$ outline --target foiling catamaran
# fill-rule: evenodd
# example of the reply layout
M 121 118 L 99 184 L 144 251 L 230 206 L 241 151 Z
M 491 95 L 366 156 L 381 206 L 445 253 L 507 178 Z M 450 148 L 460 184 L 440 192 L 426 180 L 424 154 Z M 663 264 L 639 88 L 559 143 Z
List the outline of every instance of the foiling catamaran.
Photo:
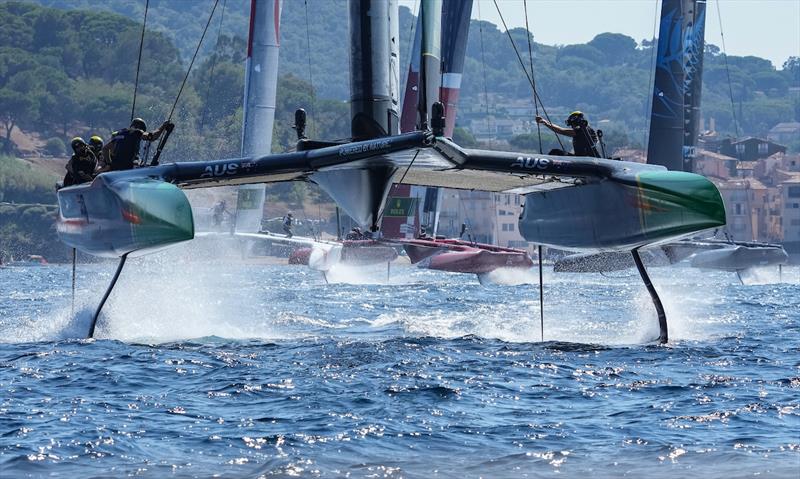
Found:
M 68 245 L 96 256 L 120 258 L 117 270 L 93 318 L 89 336 L 93 336 L 97 319 L 125 264 L 127 257 L 144 255 L 194 238 L 194 221 L 184 189 L 291 181 L 310 181 L 320 186 L 356 221 L 376 233 L 388 193 L 393 183 L 523 194 L 527 201 L 518 228 L 527 241 L 566 250 L 629 252 L 636 262 L 658 312 L 659 342 L 668 342 L 667 317 L 638 254 L 641 248 L 671 241 L 725 225 L 725 210 L 717 187 L 703 176 L 680 171 L 667 171 L 665 167 L 588 157 L 535 155 L 462 148 L 444 135 L 446 106 L 433 100 L 433 86 L 423 79 L 439 76 L 440 35 L 436 34 L 442 0 L 422 0 L 419 14 L 423 16 L 419 131 L 399 133 L 399 33 L 397 0 L 350 0 L 351 118 L 352 140 L 345 143 L 299 140 L 296 152 L 247 156 L 241 158 L 175 163 L 100 174 L 91 183 L 62 188 L 58 193 L 60 212 L 57 226 L 61 239 Z
M 706 0 L 662 0 L 651 109 L 647 163 L 665 166 L 670 170 L 692 172 L 696 157 L 697 139 L 699 138 L 706 11 Z M 735 272 L 741 281 L 741 273 L 757 267 L 780 266 L 788 262 L 788 255 L 782 246 L 775 244 L 727 240 L 690 238 L 649 248 L 642 252 L 649 266 L 667 266 L 690 258 L 690 266 L 697 268 Z M 637 266 L 630 255 L 615 253 L 579 253 L 559 258 L 554 265 L 555 272 L 607 272 L 631 268 Z

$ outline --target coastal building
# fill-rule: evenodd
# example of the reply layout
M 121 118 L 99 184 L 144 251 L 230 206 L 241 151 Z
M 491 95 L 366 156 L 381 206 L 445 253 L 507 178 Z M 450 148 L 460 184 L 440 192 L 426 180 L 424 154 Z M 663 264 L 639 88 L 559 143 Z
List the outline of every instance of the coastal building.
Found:
M 770 140 L 779 143 L 785 144 L 797 141 L 800 137 L 800 122 L 782 122 L 784 123 L 779 123 L 769 130 L 767 137 Z
M 755 241 L 766 238 L 768 230 L 767 209 L 768 188 L 759 181 L 753 178 L 741 179 L 737 178 L 728 179 L 710 178 L 718 188 L 725 204 L 727 228 L 728 232 L 735 240 L 748 241 Z
M 523 199 L 520 195 L 510 194 L 494 194 L 495 223 L 496 235 L 494 244 L 501 246 L 524 249 L 528 249 L 529 244 L 521 235 L 518 228 L 519 221 L 519 217 L 522 212 L 523 204 Z
M 780 182 L 781 198 L 782 205 L 781 212 L 781 226 L 782 242 L 787 252 L 794 257 L 800 256 L 800 174 L 790 174 L 787 178 Z
M 736 159 L 716 152 L 704 149 L 698 149 L 696 154 L 695 163 L 695 172 L 705 176 L 725 179 L 731 177 L 731 171 L 735 169 Z
M 518 229 L 519 218 L 523 207 L 523 199 L 520 195 L 473 191 L 445 189 L 442 196 L 438 234 L 447 237 L 459 237 L 462 223 L 468 227 L 462 239 L 501 246 L 527 249 L 529 244 L 521 235 Z
M 754 161 L 762 158 L 766 158 L 777 153 L 786 153 L 787 147 L 769 140 L 755 137 L 746 137 L 741 139 L 735 140 L 726 139 L 721 142 L 719 152 L 725 155 L 736 158 L 741 161 Z

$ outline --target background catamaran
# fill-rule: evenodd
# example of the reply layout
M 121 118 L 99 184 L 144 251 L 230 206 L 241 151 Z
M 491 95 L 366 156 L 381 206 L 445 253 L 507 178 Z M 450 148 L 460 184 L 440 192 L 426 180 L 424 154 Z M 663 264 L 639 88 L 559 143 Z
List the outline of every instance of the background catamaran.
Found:
M 424 197 L 425 201 L 420 203 L 415 216 L 408 217 L 410 221 L 396 228 L 397 223 L 404 222 L 406 218 L 385 217 L 382 226 L 384 238 L 398 239 L 412 263 L 420 267 L 442 271 L 458 273 L 476 274 L 481 282 L 485 280 L 486 274 L 500 268 L 529 268 L 534 264 L 526 251 L 514 248 L 507 248 L 458 239 L 445 239 L 438 236 L 439 209 L 443 191 L 439 188 L 421 188 L 408 185 L 395 185 L 390 193 L 388 205 L 401 201 L 403 196 L 410 199 L 415 195 Z M 472 10 L 472 2 L 445 0 L 441 6 L 441 62 L 436 61 L 435 43 L 429 37 L 423 54 L 422 35 L 424 18 L 434 22 L 428 29 L 437 29 L 434 16 L 418 16 L 410 63 L 402 101 L 401 132 L 408 132 L 420 129 L 422 118 L 419 108 L 420 88 L 425 84 L 427 100 L 441 101 L 445 111 L 444 137 L 452 138 L 456 120 L 457 108 Z M 425 58 L 425 82 L 420 84 L 421 61 Z M 418 237 L 422 231 L 430 234 L 423 238 Z
M 700 127 L 706 0 L 664 0 L 661 7 L 658 42 L 651 107 L 647 163 L 665 166 L 670 170 L 693 172 Z M 664 266 L 676 263 L 691 257 L 691 265 L 700 268 L 736 272 L 741 280 L 741 273 L 752 268 L 787 264 L 788 256 L 782 246 L 773 244 L 710 239 L 691 239 L 643 250 L 649 266 Z M 631 268 L 637 265 L 629 255 L 608 253 L 598 254 L 582 254 L 567 255 L 557 260 L 553 268 L 558 272 L 605 272 Z
M 143 255 L 194 238 L 194 219 L 183 189 L 290 181 L 316 182 L 352 219 L 376 232 L 392 183 L 525 194 L 525 210 L 519 221 L 519 229 L 527 241 L 568 250 L 599 251 L 628 251 L 640 265 L 639 248 L 667 242 L 726 224 L 724 209 L 718 189 L 703 176 L 677 171 L 667 171 L 664 167 L 595 158 L 533 155 L 462 148 L 444 136 L 444 105 L 430 100 L 431 85 L 424 81 L 420 89 L 420 130 L 407 133 L 399 132 L 399 76 L 398 5 L 396 0 L 353 0 L 349 1 L 351 78 L 351 141 L 341 143 L 299 140 L 296 152 L 249 156 L 233 159 L 176 163 L 101 174 L 90 183 L 61 189 L 58 194 L 60 209 L 58 229 L 63 242 L 90 254 L 120 258 L 118 269 L 95 315 L 90 336 L 100 312 L 129 256 Z M 422 44 L 427 52 L 438 52 L 441 39 L 429 16 L 441 11 L 441 1 L 422 1 Z M 643 267 L 639 269 L 658 310 L 661 343 L 668 340 L 666 315 Z M 425 54 L 420 78 L 426 78 L 427 63 L 437 63 Z

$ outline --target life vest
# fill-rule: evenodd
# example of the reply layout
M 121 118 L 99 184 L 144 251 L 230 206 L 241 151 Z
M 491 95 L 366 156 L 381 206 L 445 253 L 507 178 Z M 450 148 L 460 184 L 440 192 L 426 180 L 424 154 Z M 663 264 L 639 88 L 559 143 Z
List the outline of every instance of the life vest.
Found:
M 576 135 L 572 138 L 574 155 L 577 156 L 600 157 L 600 155 L 596 147 L 598 139 L 595 130 L 588 126 L 575 129 Z
M 85 156 L 72 155 L 68 163 L 67 169 L 67 173 L 64 179 L 63 186 L 69 186 L 86 182 L 82 177 L 81 172 L 92 178 L 96 165 L 96 160 L 94 154 L 89 150 Z
M 113 133 L 112 140 L 114 143 L 111 166 L 111 170 L 115 171 L 132 169 L 138 156 L 142 137 L 144 133 L 142 130 L 125 128 Z

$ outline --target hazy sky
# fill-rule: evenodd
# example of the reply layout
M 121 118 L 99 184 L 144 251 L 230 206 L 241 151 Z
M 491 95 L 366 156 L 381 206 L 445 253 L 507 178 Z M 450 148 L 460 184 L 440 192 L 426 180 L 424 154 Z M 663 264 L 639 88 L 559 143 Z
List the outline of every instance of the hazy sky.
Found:
M 717 6 L 719 2 L 727 52 L 733 55 L 752 55 L 770 59 L 779 69 L 789 56 L 800 56 L 800 0 L 709 0 L 707 10 L 706 41 L 722 47 Z M 660 1 L 654 0 L 528 0 L 528 6 L 530 27 L 537 41 L 546 44 L 562 44 L 585 43 L 599 33 L 606 32 L 624 33 L 638 41 L 653 36 L 655 15 L 660 11 Z M 525 27 L 523 0 L 497 0 L 509 28 Z M 476 20 L 480 10 L 481 18 L 496 24 L 503 29 L 493 0 L 475 0 L 472 15 Z M 401 0 L 400 4 L 411 8 L 418 8 L 419 0 Z

